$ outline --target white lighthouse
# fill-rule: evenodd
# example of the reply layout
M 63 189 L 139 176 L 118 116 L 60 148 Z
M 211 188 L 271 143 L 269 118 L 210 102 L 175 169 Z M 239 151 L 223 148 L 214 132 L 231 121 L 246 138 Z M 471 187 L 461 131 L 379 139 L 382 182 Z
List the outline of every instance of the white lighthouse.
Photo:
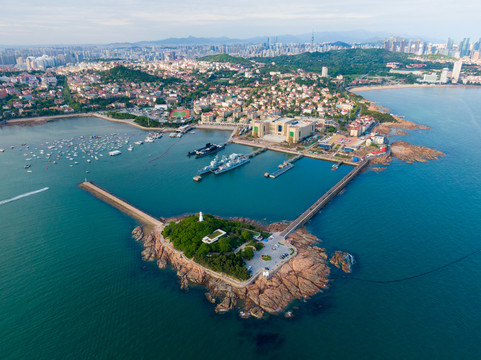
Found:
M 203 215 L 201 211 L 199 214 L 199 222 L 203 222 Z

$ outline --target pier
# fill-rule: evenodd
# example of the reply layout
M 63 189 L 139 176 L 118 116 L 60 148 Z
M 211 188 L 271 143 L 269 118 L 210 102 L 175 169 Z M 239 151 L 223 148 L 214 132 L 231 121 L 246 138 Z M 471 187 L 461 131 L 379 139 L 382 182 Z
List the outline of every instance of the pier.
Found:
M 367 159 L 361 162 L 348 174 L 342 179 L 319 199 L 310 207 L 295 220 L 289 224 L 287 228 L 279 234 L 284 238 L 293 232 L 298 228 L 306 223 L 318 212 L 336 195 L 353 179 L 369 164 L 369 160 Z
M 234 143 L 254 147 L 262 147 L 268 150 L 274 151 L 281 152 L 293 155 L 303 155 L 304 157 L 338 163 L 339 162 L 339 158 L 331 155 L 310 153 L 306 151 L 304 152 L 284 147 L 280 145 L 268 144 L 264 143 L 245 140 L 234 138 L 231 143 Z M 343 159 L 343 163 L 347 165 L 356 166 L 359 164 L 357 162 L 346 160 L 348 159 Z
M 279 169 L 272 173 L 265 173 L 265 177 L 276 178 L 294 167 L 293 163 L 297 161 L 303 157 L 305 155 L 301 154 L 298 154 L 292 158 L 285 161 L 277 167 Z
M 247 157 L 252 158 L 262 153 L 263 152 L 264 152 L 268 149 L 265 147 L 261 148 L 260 148 L 248 154 Z
M 149 225 L 157 227 L 162 227 L 164 224 L 159 220 L 135 207 L 131 205 L 125 201 L 120 199 L 114 195 L 108 192 L 91 182 L 86 181 L 78 185 L 79 187 L 89 192 L 98 198 L 101 199 L 125 213 L 138 220 L 145 225 Z
M 265 177 L 275 178 L 274 179 L 283 174 L 294 167 L 294 165 L 290 163 L 284 165 L 274 172 L 269 174 L 267 173 L 265 173 L 269 175 Z

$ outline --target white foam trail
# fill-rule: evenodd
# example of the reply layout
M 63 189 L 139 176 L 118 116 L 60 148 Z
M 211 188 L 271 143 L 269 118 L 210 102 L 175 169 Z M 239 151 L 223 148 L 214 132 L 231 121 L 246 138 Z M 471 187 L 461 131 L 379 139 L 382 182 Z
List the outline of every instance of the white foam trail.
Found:
M 47 190 L 50 188 L 48 187 L 46 187 L 35 191 L 29 192 L 6 200 L 0 201 L 0 205 L 3 205 L 10 202 L 15 201 L 19 199 L 33 195 Z

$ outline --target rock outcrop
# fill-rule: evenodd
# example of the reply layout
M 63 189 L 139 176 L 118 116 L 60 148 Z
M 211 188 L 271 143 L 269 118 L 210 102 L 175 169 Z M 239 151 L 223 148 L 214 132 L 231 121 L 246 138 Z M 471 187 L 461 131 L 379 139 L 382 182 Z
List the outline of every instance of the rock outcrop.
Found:
M 320 240 L 302 229 L 298 230 L 289 236 L 289 240 L 297 249 L 298 254 L 267 279 L 261 276 L 253 283 L 245 287 L 239 287 L 233 286 L 219 277 L 214 277 L 201 266 L 188 259 L 180 252 L 174 249 L 163 239 L 159 231 L 153 231 L 147 235 L 140 226 L 133 230 L 132 234 L 135 239 L 142 242 L 144 246 L 142 253 L 143 259 L 147 261 L 156 261 L 160 268 L 164 268 L 170 265 L 177 271 L 182 289 L 187 289 L 190 283 L 202 285 L 208 290 L 206 297 L 212 303 L 217 304 L 215 311 L 221 313 L 226 312 L 234 308 L 239 308 L 245 316 L 263 317 L 265 313 L 276 314 L 283 312 L 294 299 L 306 299 L 327 288 L 330 271 L 325 250 L 313 245 Z M 273 227 L 277 228 L 282 227 L 282 223 L 278 223 Z
M 406 136 L 410 135 L 404 130 L 428 130 L 431 128 L 428 126 L 419 124 L 409 121 L 403 119 L 398 117 L 394 117 L 398 122 L 389 122 L 381 123 L 373 130 L 386 136 L 390 134 L 396 128 L 394 135 Z
M 418 145 L 413 145 L 409 143 L 402 141 L 395 141 L 391 146 L 391 150 L 392 156 L 409 163 L 412 163 L 416 161 L 421 162 L 426 162 L 429 160 L 439 159 L 437 158 L 446 154 L 442 152 L 437 150 L 422 146 Z
M 352 255 L 346 252 L 336 251 L 334 255 L 331 257 L 330 262 L 332 264 L 346 273 L 351 273 L 354 260 Z

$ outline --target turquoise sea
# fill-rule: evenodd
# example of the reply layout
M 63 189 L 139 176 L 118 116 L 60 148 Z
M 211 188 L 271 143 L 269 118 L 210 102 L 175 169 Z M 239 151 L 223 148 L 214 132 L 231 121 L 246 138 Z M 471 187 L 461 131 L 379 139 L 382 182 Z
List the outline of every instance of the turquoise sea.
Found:
M 201 211 L 222 216 L 248 217 L 264 222 L 292 220 L 349 171 L 347 166 L 331 172 L 329 163 L 308 159 L 299 160 L 293 169 L 275 180 L 263 178 L 264 172 L 274 170 L 287 156 L 272 152 L 263 153 L 244 166 L 226 174 L 206 177 L 200 184 L 191 179 L 211 158 L 195 159 L 186 157 L 186 152 L 210 142 L 224 142 L 230 133 L 200 130 L 176 140 L 165 136 L 152 144 L 145 144 L 116 157 L 105 156 L 89 164 L 83 161 L 71 167 L 65 158 L 54 165 L 46 160 L 32 160 L 31 174 L 24 169 L 26 150 L 17 151 L 24 142 L 33 150 L 59 139 L 118 134 L 133 141 L 145 138 L 146 132 L 125 125 L 89 118 L 61 120 L 34 127 L 4 127 L 0 129 L 0 170 L 0 201 L 49 186 L 49 190 L 0 205 L 0 359 L 332 359 L 352 356 L 362 359 L 477 359 L 481 316 L 481 252 L 434 273 L 406 281 L 382 284 L 358 280 L 393 280 L 429 271 L 481 248 L 481 152 L 478 141 L 481 137 L 480 88 L 429 88 L 374 91 L 361 94 L 407 119 L 431 126 L 430 131 L 412 131 L 406 141 L 439 149 L 447 155 L 429 163 L 406 164 L 395 160 L 384 172 L 365 171 L 308 224 L 308 229 L 324 241 L 320 245 L 330 251 L 341 249 L 353 253 L 358 261 L 351 277 L 335 279 L 329 290 L 305 302 L 294 303 L 295 319 L 271 316 L 263 320 L 240 320 L 236 312 L 217 316 L 200 287 L 181 292 L 175 272 L 141 261 L 141 246 L 129 236 L 137 222 L 78 188 L 77 184 L 87 178 L 153 215 L 166 217 Z M 246 146 L 228 145 L 224 153 L 252 151 Z

